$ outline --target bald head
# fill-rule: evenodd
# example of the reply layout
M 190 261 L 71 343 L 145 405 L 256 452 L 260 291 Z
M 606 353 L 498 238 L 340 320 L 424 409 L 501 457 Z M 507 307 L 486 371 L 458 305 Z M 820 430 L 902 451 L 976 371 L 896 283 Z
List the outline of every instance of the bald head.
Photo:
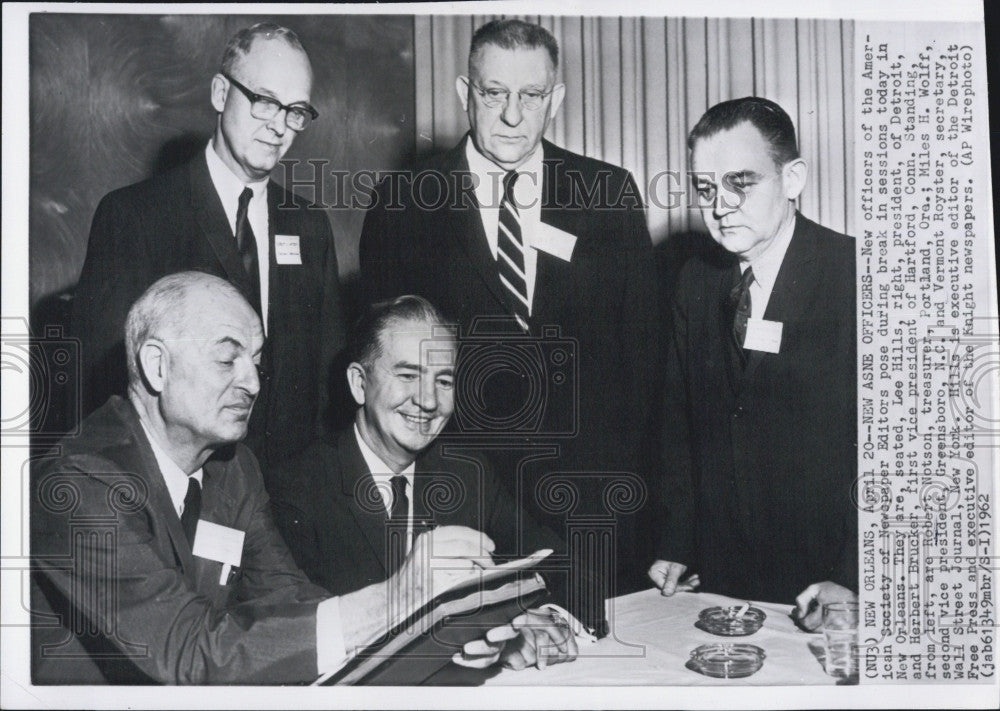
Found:
M 212 316 L 205 311 L 211 305 L 213 311 L 221 310 L 242 318 L 256 320 L 259 328 L 259 319 L 239 290 L 230 283 L 216 276 L 199 272 L 188 271 L 172 274 L 158 280 L 143 293 L 130 309 L 125 323 L 125 345 L 130 389 L 141 382 L 138 354 L 143 343 L 152 338 L 168 341 L 184 337 L 192 325 Z

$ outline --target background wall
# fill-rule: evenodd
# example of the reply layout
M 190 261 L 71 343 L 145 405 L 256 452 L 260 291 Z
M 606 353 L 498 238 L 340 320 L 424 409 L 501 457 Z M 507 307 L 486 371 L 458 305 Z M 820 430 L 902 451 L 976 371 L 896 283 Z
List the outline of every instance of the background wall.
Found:
M 844 118 L 852 115 L 853 22 L 847 21 L 733 19 L 526 17 L 549 28 L 561 44 L 561 72 L 568 94 L 548 138 L 570 149 L 628 167 L 644 191 L 651 186 L 649 218 L 654 241 L 665 248 L 668 238 L 703 229 L 699 215 L 687 206 L 685 134 L 709 105 L 754 93 L 778 101 L 794 119 L 812 175 L 799 204 L 806 215 L 844 232 L 854 209 L 844 198 L 850 192 L 853 137 Z M 30 289 L 34 320 L 57 321 L 59 295 L 72 291 L 83 263 L 90 221 L 99 199 L 110 190 L 143 179 L 202 150 L 215 124 L 208 91 L 226 39 L 239 28 L 265 18 L 252 16 L 34 15 L 31 21 Z M 313 61 L 316 77 L 313 101 L 322 117 L 295 141 L 286 159 L 299 162 L 295 181 L 309 180 L 312 169 L 303 160 L 319 160 L 323 170 L 379 170 L 404 167 L 413 157 L 452 146 L 468 128 L 454 90 L 455 77 L 464 72 L 473 29 L 494 16 L 331 16 L 273 16 L 299 34 Z M 342 277 L 348 282 L 357 271 L 357 243 L 364 211 L 342 207 L 328 210 L 336 236 Z M 295 187 L 304 196 L 330 205 L 342 199 L 329 178 L 319 194 L 311 186 Z

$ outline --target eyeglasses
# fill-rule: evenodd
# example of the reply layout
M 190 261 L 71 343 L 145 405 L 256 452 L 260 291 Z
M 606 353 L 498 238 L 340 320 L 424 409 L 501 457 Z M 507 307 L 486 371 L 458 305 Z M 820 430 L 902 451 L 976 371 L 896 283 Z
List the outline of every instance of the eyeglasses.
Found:
M 262 120 L 270 120 L 282 110 L 286 110 L 285 121 L 287 127 L 296 131 L 302 131 L 314 120 L 318 117 L 318 113 L 311 105 L 285 105 L 272 98 L 252 91 L 227 74 L 222 74 L 227 80 L 244 94 L 251 104 L 250 111 L 253 117 Z
M 508 89 L 492 87 L 488 88 L 482 87 L 474 82 L 470 82 L 487 107 L 496 108 L 506 105 L 511 93 Z M 553 89 L 545 91 L 529 90 L 522 90 L 518 92 L 520 106 L 527 110 L 536 110 L 540 108 L 545 98 L 551 94 Z

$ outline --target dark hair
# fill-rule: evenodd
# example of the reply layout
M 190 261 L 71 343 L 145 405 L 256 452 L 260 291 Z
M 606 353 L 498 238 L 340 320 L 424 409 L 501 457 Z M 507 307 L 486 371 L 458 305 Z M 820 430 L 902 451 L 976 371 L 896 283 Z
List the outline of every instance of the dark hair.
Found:
M 767 99 L 752 96 L 723 102 L 710 107 L 690 132 L 687 141 L 688 148 L 692 150 L 699 139 L 710 137 L 720 132 L 734 128 L 745 121 L 758 129 L 769 146 L 772 159 L 779 168 L 787 163 L 800 157 L 793 123 L 787 113 L 776 103 Z
M 224 51 L 219 72 L 231 75 L 237 60 L 248 53 L 254 41 L 258 37 L 267 40 L 281 38 L 290 46 L 305 53 L 305 50 L 295 31 L 272 22 L 261 22 L 242 29 L 230 38 Z
M 422 297 L 414 295 L 405 295 L 388 300 L 375 303 L 366 308 L 350 330 L 347 337 L 346 352 L 349 362 L 359 362 L 367 371 L 382 352 L 382 336 L 392 325 L 410 321 L 424 322 L 433 325 L 448 326 L 438 308 Z
M 512 50 L 523 48 L 533 49 L 542 48 L 546 50 L 551 61 L 554 71 L 558 68 L 559 54 L 558 43 L 551 33 L 541 26 L 515 19 L 493 20 L 478 28 L 474 34 L 471 41 L 468 64 L 469 77 L 473 76 L 473 67 L 484 45 L 490 44 L 503 49 Z

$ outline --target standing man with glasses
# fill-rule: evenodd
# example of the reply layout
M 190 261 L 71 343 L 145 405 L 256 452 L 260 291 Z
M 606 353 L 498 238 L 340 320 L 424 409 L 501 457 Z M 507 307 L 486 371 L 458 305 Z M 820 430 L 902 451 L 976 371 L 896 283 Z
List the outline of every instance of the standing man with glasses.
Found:
M 344 345 L 334 238 L 324 212 L 268 179 L 295 139 L 319 114 L 310 104 L 313 76 L 310 62 L 295 32 L 272 23 L 260 23 L 236 33 L 226 46 L 220 70 L 211 80 L 211 103 L 217 113 L 215 131 L 204 151 L 176 169 L 110 193 L 100 202 L 93 220 L 88 250 L 74 301 L 73 332 L 82 342 L 86 415 L 113 394 L 124 394 L 126 371 L 121 334 L 128 306 L 151 284 L 164 275 L 184 270 L 200 270 L 225 278 L 239 288 L 263 321 L 266 343 L 261 360 L 261 391 L 251 417 L 247 444 L 260 460 L 266 477 L 272 463 L 289 458 L 304 448 L 316 433 L 328 403 L 328 378 L 334 355 Z
M 689 134 L 693 184 L 708 231 L 721 248 L 716 254 L 691 259 L 682 270 L 675 293 L 667 369 L 662 500 L 657 513 L 660 541 L 649 575 L 665 596 L 694 587 L 735 597 L 788 604 L 798 602 L 797 617 L 807 629 L 819 625 L 822 603 L 854 598 L 857 588 L 857 514 L 851 494 L 857 470 L 855 245 L 853 239 L 816 224 L 797 211 L 794 205 L 806 182 L 807 167 L 798 150 L 793 122 L 781 107 L 765 98 L 747 97 L 717 104 L 708 110 Z
M 568 537 L 570 527 L 583 519 L 613 523 L 618 562 L 636 568 L 633 513 L 644 502 L 641 455 L 659 370 L 655 365 L 658 329 L 655 268 L 641 194 L 628 170 L 566 151 L 543 139 L 563 100 L 567 87 L 558 81 L 558 43 L 545 28 L 518 20 L 497 20 L 478 28 L 471 41 L 467 75 L 456 79 L 458 96 L 471 130 L 455 148 L 416 165 L 404 180 L 388 179 L 377 188 L 360 239 L 361 280 L 370 302 L 417 293 L 438 306 L 461 329 L 463 354 L 456 381 L 456 414 L 452 426 L 467 442 L 479 437 L 491 443 L 493 461 L 504 456 L 503 477 L 529 513 Z M 612 568 L 597 576 L 608 585 L 603 591 L 588 591 L 603 619 L 603 598 L 629 587 Z M 552 488 L 560 477 L 577 505 L 567 508 Z

